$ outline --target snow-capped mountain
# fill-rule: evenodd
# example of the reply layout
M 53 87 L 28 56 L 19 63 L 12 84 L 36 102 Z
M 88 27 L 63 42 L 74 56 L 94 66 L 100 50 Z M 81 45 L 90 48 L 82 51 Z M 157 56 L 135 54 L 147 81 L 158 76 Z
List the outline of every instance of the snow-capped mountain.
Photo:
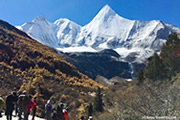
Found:
M 17 28 L 24 31 L 33 38 L 40 42 L 44 44 L 51 45 L 53 45 L 56 41 L 56 34 L 54 30 L 56 29 L 56 26 L 53 24 L 49 22 L 43 17 L 38 17 L 34 18 L 31 22 L 28 22 L 22 25 L 23 26 L 18 26 Z
M 60 50 L 68 52 L 72 52 L 76 49 L 78 49 L 82 52 L 83 51 L 96 51 L 104 49 L 112 49 L 119 53 L 122 59 L 131 62 L 139 62 L 139 63 L 143 62 L 155 52 L 159 52 L 164 42 L 166 42 L 168 35 L 174 32 L 180 32 L 180 28 L 170 25 L 158 20 L 148 21 L 129 20 L 124 18 L 120 16 L 107 5 L 106 4 L 94 18 L 90 23 L 84 26 L 81 26 L 67 19 L 62 19 L 62 18 L 58 20 L 53 23 L 48 22 L 44 17 L 38 17 L 29 22 L 17 27 L 18 28 L 24 31 L 32 37 L 42 43 L 47 45 L 51 47 L 57 48 Z
M 64 18 L 65 19 L 60 19 L 54 22 L 56 23 L 53 23 L 57 26 L 56 31 L 57 41 L 56 45 L 59 46 L 68 47 L 76 43 L 76 40 L 79 33 L 81 29 L 81 26 L 80 26 L 73 22 L 69 20 Z
M 33 38 L 42 43 L 52 47 L 68 47 L 75 42 L 77 36 L 81 28 L 82 27 L 73 22 L 67 19 L 63 18 L 62 18 L 58 20 L 53 23 L 48 22 L 44 17 L 40 16 L 38 17 L 37 17 L 30 22 L 26 23 L 21 26 L 17 26 L 17 28 L 23 31 L 24 31 Z

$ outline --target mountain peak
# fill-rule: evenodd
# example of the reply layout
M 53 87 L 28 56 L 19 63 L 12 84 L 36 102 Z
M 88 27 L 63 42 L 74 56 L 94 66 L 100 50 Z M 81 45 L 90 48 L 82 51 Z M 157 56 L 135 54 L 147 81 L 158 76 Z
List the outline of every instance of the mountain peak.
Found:
M 120 20 L 131 21 L 118 15 L 109 5 L 105 5 L 94 18 L 91 22 L 96 22 L 94 21 L 98 22 L 96 21 L 107 22 L 109 20 L 113 19 L 114 18 Z
M 46 21 L 47 22 L 46 18 L 43 16 L 38 16 L 31 21 L 35 22 L 42 21 Z
M 100 10 L 108 10 L 113 11 L 111 7 L 107 4 Z
M 103 16 L 101 15 L 106 16 L 115 15 L 116 13 L 109 5 L 105 5 L 100 11 L 97 16 L 100 16 L 98 15 Z

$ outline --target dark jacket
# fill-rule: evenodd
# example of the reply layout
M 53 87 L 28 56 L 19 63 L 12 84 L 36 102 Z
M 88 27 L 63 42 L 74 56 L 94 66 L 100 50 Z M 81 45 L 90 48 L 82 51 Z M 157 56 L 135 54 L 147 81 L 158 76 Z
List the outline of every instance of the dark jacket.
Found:
M 6 115 L 9 115 L 11 112 L 12 114 L 12 112 L 14 109 L 14 105 L 16 102 L 16 96 L 14 96 L 11 94 L 9 94 L 6 99 Z
M 56 109 L 53 109 L 52 116 L 52 120 L 58 120 L 57 117 L 57 113 Z
M 57 116 L 58 120 L 65 120 L 63 112 L 63 108 L 59 105 L 58 104 L 57 111 Z

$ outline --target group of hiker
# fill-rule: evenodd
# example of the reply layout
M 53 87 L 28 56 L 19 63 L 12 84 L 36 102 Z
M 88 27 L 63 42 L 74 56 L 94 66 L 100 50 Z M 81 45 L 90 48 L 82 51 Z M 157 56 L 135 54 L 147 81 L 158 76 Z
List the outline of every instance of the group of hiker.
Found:
M 4 101 L 2 97 L 0 95 L 0 117 L 2 117 L 2 110 L 1 110 L 5 105 L 5 113 L 7 120 L 12 120 L 12 115 L 14 110 L 15 112 L 15 116 L 19 117 L 18 118 L 18 120 L 28 120 L 30 113 L 32 113 L 32 120 L 36 120 L 35 119 L 37 104 L 37 100 L 36 102 L 37 97 L 32 97 L 32 95 L 27 94 L 27 92 L 26 91 L 20 92 L 13 91 L 8 94 L 5 101 Z M 62 103 L 61 103 L 55 108 L 52 107 L 51 100 L 48 100 L 46 104 L 45 105 L 45 118 L 48 120 L 69 120 L 68 115 L 68 108 L 66 104 Z M 88 116 L 89 116 L 88 120 L 92 120 L 92 104 L 90 104 L 88 111 Z M 85 116 L 81 116 L 79 120 L 85 120 L 84 117 Z
M 60 103 L 56 108 L 53 108 L 50 100 L 48 100 L 46 105 L 45 106 L 46 119 L 49 120 L 69 120 L 68 115 L 68 108 L 67 106 L 66 108 L 64 103 Z
M 33 113 L 32 116 L 32 120 L 34 120 L 36 113 L 36 105 L 37 107 L 36 97 L 32 97 L 32 95 L 28 95 L 26 91 L 20 92 L 18 93 L 15 91 L 11 92 L 7 95 L 5 102 L 1 96 L 0 99 L 0 109 L 5 106 L 6 107 L 5 109 L 5 113 L 7 120 L 12 120 L 12 114 L 15 109 L 15 116 L 18 116 L 18 120 L 28 120 L 28 117 L 31 111 Z M 2 112 L 0 112 L 0 117 L 2 117 Z
M 68 115 L 68 108 L 64 103 L 60 103 L 56 108 L 52 108 L 52 105 L 50 100 L 48 100 L 45 106 L 46 119 L 49 120 L 69 120 Z M 88 108 L 88 116 L 89 116 L 88 120 L 92 120 L 92 104 L 90 104 Z M 79 120 L 85 120 L 84 116 L 81 116 Z

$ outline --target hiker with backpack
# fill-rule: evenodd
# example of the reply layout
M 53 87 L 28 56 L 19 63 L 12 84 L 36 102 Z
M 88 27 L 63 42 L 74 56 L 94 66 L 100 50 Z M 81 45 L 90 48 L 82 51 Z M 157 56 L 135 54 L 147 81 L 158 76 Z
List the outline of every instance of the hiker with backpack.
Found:
M 36 113 L 37 101 L 36 102 L 37 97 L 33 97 L 31 101 L 32 101 L 32 109 L 31 107 L 32 111 L 33 114 L 32 115 L 32 120 L 36 119 L 35 118 Z
M 16 104 L 16 92 L 12 92 L 11 94 L 10 92 L 6 99 L 6 109 L 5 113 L 7 118 L 7 120 L 12 120 L 12 113 L 14 109 L 14 105 Z
M 24 120 L 28 120 L 28 110 L 27 106 L 29 102 L 29 98 L 26 91 L 23 91 L 22 95 L 19 96 L 17 104 L 18 104 L 19 112 L 18 110 L 19 113 L 18 114 L 19 120 L 23 119 L 22 118 L 22 114 L 24 114 Z
M 52 120 L 51 116 L 52 110 L 52 105 L 50 100 L 48 100 L 46 106 L 45 104 L 45 109 L 46 119 L 48 120 Z

